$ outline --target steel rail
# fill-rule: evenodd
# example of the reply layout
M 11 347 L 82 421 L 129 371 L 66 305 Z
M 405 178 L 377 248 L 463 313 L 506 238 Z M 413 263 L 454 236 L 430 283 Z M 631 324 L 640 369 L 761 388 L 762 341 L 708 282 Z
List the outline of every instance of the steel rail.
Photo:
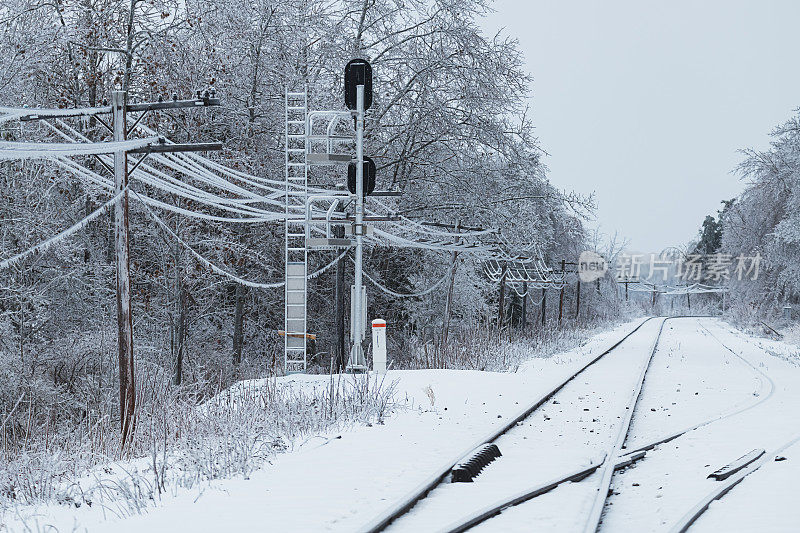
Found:
M 768 454 L 764 454 L 761 458 L 737 474 L 731 477 L 704 497 L 702 500 L 691 509 L 670 529 L 670 533 L 685 533 L 708 508 L 713 501 L 721 499 L 723 497 L 748 476 L 776 457 L 780 453 L 800 441 L 800 436 L 793 437 L 793 439 L 782 445 Z
M 623 418 L 614 443 L 609 449 L 603 466 L 601 466 L 602 472 L 601 481 L 589 513 L 589 516 L 584 528 L 584 533 L 595 533 L 599 528 L 614 473 L 616 469 L 616 463 L 615 459 L 623 448 L 628 435 L 635 410 L 640 398 L 646 375 L 650 367 L 665 325 L 669 318 L 665 318 L 661 323 L 647 358 L 641 369 L 633 392 L 626 406 Z
M 606 462 L 592 462 L 589 466 L 542 485 L 497 502 L 459 521 L 453 523 L 444 530 L 449 533 L 461 533 L 495 516 L 508 508 L 525 502 L 549 491 L 566 482 L 579 481 L 596 471 Z M 736 356 L 752 370 L 766 379 L 769 385 L 769 393 L 763 396 L 756 401 L 741 407 L 736 407 L 731 411 L 694 425 L 618 456 L 614 460 L 614 471 L 621 469 L 643 458 L 646 452 L 661 444 L 668 442 L 686 433 L 726 418 L 732 417 L 757 406 L 770 398 L 774 392 L 775 386 L 773 381 L 765 374 L 746 359 L 732 350 L 723 343 L 704 326 L 699 326 L 716 340 L 725 348 Z M 700 504 L 690 514 L 695 514 L 693 520 L 697 518 Z M 576 472 L 581 472 L 580 477 Z
M 605 462 L 606 456 L 599 460 L 592 461 L 588 466 L 582 467 L 562 477 L 557 478 L 532 489 L 524 491 L 490 505 L 461 520 L 450 525 L 443 529 L 441 533 L 461 533 L 499 514 L 505 509 L 525 502 L 540 495 L 545 494 L 563 483 L 581 480 L 595 472 Z
M 441 531 L 449 533 L 461 533 L 499 514 L 505 509 L 520 504 L 552 490 L 563 483 L 579 481 L 590 475 L 604 465 L 609 465 L 606 459 L 602 461 L 592 461 L 589 465 L 546 483 L 500 500 L 462 519 L 452 523 Z M 731 411 L 694 425 L 628 452 L 623 455 L 617 455 L 613 460 L 614 465 L 612 473 L 629 465 L 643 458 L 648 450 L 652 449 L 658 445 L 672 440 L 684 434 L 723 419 L 731 417 L 753 408 L 767 400 L 772 396 L 775 388 L 774 382 L 765 374 L 746 359 L 732 350 L 723 343 L 706 328 L 700 324 L 701 328 L 737 357 L 752 370 L 767 380 L 770 392 L 756 401 L 740 407 L 736 407 Z M 657 347 L 657 338 L 648 361 L 648 368 Z M 697 513 L 693 520 L 699 515 L 696 508 L 689 514 Z M 601 486 L 598 496 L 604 494 Z M 658 333 L 660 338 L 664 323 Z M 688 317 L 672 317 L 676 318 L 690 318 Z M 612 456 L 605 455 L 605 459 Z M 626 411 L 633 412 L 630 408 Z
M 441 533 L 461 533 L 499 514 L 507 508 L 518 505 L 548 492 L 564 483 L 580 481 L 592 474 L 598 469 L 605 464 L 606 455 L 600 461 L 591 461 L 589 465 L 578 469 L 532 489 L 525 490 L 513 496 L 500 500 L 465 518 L 453 523 L 444 529 Z M 644 451 L 636 454 L 630 454 L 616 460 L 614 466 L 614 470 L 618 470 L 628 466 L 644 456 Z
M 526 407 L 507 423 L 496 429 L 460 454 L 455 459 L 447 462 L 401 499 L 358 530 L 363 532 L 376 533 L 384 530 L 395 520 L 409 511 L 433 489 L 445 479 L 455 465 L 479 446 L 493 442 L 513 428 L 521 421 L 528 417 L 589 367 L 593 365 L 615 349 L 654 317 L 648 317 L 640 322 L 637 326 L 608 348 L 586 363 L 549 391 Z
M 775 390 L 775 384 L 773 380 L 756 366 L 726 345 L 721 341 L 702 324 L 697 324 L 721 345 L 762 378 L 762 383 L 767 383 L 769 387 L 769 391 L 765 395 L 761 395 L 758 399 L 743 406 L 735 406 L 729 411 L 723 413 L 715 417 L 693 425 L 656 440 L 645 445 L 640 446 L 617 458 L 621 459 L 632 456 L 641 452 L 645 452 L 650 450 L 661 444 L 667 443 L 689 432 L 742 413 L 751 409 L 770 399 L 773 395 Z
M 779 453 L 800 441 L 799 435 L 783 445 L 769 453 L 764 455 L 748 467 L 732 477 L 708 494 L 692 508 L 670 529 L 670 533 L 685 533 L 694 523 L 709 507 L 712 502 L 720 499 L 748 476 L 760 468 Z M 775 388 L 774 381 L 762 371 L 724 343 L 709 330 L 701 325 L 704 330 L 727 350 L 746 363 L 770 382 L 770 391 L 768 395 L 751 405 L 722 417 L 726 418 L 754 407 L 770 398 L 774 392 Z

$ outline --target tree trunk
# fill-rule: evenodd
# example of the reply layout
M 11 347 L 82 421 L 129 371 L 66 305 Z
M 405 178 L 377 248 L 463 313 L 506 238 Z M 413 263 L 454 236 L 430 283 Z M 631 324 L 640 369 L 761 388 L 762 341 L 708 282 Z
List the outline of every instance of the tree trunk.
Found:
M 182 282 L 179 273 L 176 280 L 179 285 L 178 311 L 177 328 L 176 334 L 177 344 L 176 356 L 173 380 L 174 385 L 179 386 L 182 382 L 182 370 L 185 351 L 187 333 L 188 293 L 185 283 Z
M 335 305 L 336 351 L 335 349 L 336 361 L 335 365 L 338 371 L 345 369 L 346 359 L 345 316 L 345 275 L 346 261 L 343 259 L 337 263 L 336 270 Z
M 237 365 L 241 364 L 243 345 L 243 327 L 244 309 L 245 287 L 241 284 L 237 282 L 235 290 L 235 307 L 233 335 L 233 364 Z

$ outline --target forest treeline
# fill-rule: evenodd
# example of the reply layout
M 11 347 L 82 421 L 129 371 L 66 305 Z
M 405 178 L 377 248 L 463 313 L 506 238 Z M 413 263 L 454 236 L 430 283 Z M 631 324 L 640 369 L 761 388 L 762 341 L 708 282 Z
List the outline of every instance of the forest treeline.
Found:
M 734 171 L 745 183 L 744 191 L 736 197 L 722 202 L 722 207 L 715 216 L 707 216 L 693 249 L 697 253 L 718 255 L 731 265 L 730 273 L 714 283 L 726 286 L 729 290 L 726 298 L 727 314 L 744 322 L 756 322 L 761 319 L 772 319 L 784 316 L 783 307 L 797 305 L 800 301 L 800 198 L 800 118 L 796 114 L 771 132 L 772 141 L 766 150 L 742 149 L 743 160 Z M 739 257 L 758 258 L 757 267 L 743 275 L 734 269 Z M 754 266 L 750 260 L 746 267 Z
M 365 153 L 376 161 L 378 189 L 403 191 L 399 198 L 382 199 L 398 213 L 417 220 L 499 230 L 493 239 L 509 252 L 540 256 L 551 268 L 575 259 L 589 242 L 582 222 L 594 200 L 558 190 L 549 183 L 527 101 L 532 84 L 514 38 L 481 33 L 477 21 L 491 4 L 484 0 L 205 0 L 201 1 L 7 0 L 0 7 L 0 101 L 8 107 L 80 108 L 106 105 L 113 90 L 126 89 L 130 103 L 189 97 L 213 89 L 222 101 L 221 107 L 149 113 L 142 123 L 175 142 L 222 141 L 224 149 L 208 156 L 231 168 L 278 181 L 284 177 L 284 91 L 307 89 L 310 109 L 342 109 L 342 67 L 355 56 L 370 60 L 374 75 L 374 102 L 367 116 Z M 68 428 L 89 422 L 114 429 L 117 378 L 113 216 L 103 216 L 72 237 L 0 271 L 0 407 L 4 452 L 13 455 L 38 427 Z M 250 289 L 204 267 L 134 201 L 131 205 L 131 257 L 135 358 L 142 397 L 178 382 L 198 401 L 240 378 L 281 373 L 283 290 Z M 500 314 L 498 286 L 485 276 L 481 261 L 466 255 L 374 245 L 366 251 L 366 274 L 396 294 L 422 291 L 455 269 L 451 284 L 418 298 L 399 298 L 370 286 L 369 318 L 382 317 L 390 323 L 389 350 L 394 366 L 447 365 L 445 359 L 429 352 L 431 336 L 440 335 L 447 298 L 451 343 L 464 342 L 476 332 L 523 331 L 535 335 L 617 315 L 612 283 L 584 292 L 577 322 L 575 276 L 570 274 L 564 298 L 564 322 L 556 322 L 558 296 L 533 294 L 525 307 L 519 288 L 506 287 L 505 308 Z M 35 245 L 86 217 L 110 198 L 106 191 L 45 160 L 0 162 L 0 261 Z M 268 284 L 283 278 L 283 224 L 234 224 L 158 212 L 172 233 L 207 259 L 245 279 Z M 309 282 L 309 329 L 318 338 L 312 371 L 329 372 L 335 341 L 333 298 L 336 268 Z M 43 122 L 5 121 L 1 131 L 4 141 L 60 141 Z M 88 140 L 108 140 L 109 134 L 97 119 L 64 120 Z M 312 171 L 311 184 L 328 187 L 345 180 L 338 170 Z M 174 203 L 167 193 L 132 179 L 131 190 Z M 331 262 L 334 252 L 312 254 L 310 270 Z M 464 348 L 460 367 L 480 366 Z M 97 172 L 105 172 L 99 163 L 87 157 L 81 162 Z M 177 199 L 178 207 L 192 211 L 193 201 Z M 352 263 L 342 260 L 349 285 Z M 526 307 L 527 326 L 521 328 L 521 308 Z M 546 326 L 539 318 L 542 307 L 549 316 Z

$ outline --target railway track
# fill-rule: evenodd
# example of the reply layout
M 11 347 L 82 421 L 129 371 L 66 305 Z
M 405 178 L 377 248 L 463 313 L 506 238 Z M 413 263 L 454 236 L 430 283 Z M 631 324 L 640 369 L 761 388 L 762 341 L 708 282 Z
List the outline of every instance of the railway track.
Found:
M 775 460 L 783 451 L 800 442 L 800 434 L 768 453 L 763 454 L 760 458 L 754 461 L 748 466 L 726 480 L 704 497 L 683 516 L 669 531 L 671 533 L 686 533 L 690 528 L 708 509 L 711 503 L 722 498 L 747 477 L 769 462 Z
M 747 477 L 769 462 L 773 460 L 783 451 L 800 442 L 800 435 L 798 435 L 768 453 L 764 453 L 761 457 L 755 460 L 727 479 L 717 487 L 711 491 L 681 517 L 669 531 L 673 533 L 686 533 L 691 527 L 708 509 L 711 503 L 722 498 Z M 710 331 L 701 325 L 702 329 L 732 354 L 743 361 L 759 374 L 769 383 L 770 387 L 769 393 L 753 405 L 736 411 L 720 418 L 725 418 L 754 407 L 770 398 L 774 392 L 775 385 L 772 379 L 730 347 L 724 343 Z
M 360 530 L 367 532 L 378 532 L 383 531 L 392 523 L 407 513 L 420 501 L 424 499 L 435 487 L 447 482 L 453 468 L 473 451 L 483 445 L 491 443 L 510 432 L 539 409 L 565 387 L 615 350 L 631 337 L 641 330 L 643 326 L 656 319 L 651 317 L 644 320 L 618 341 L 572 373 L 550 390 L 532 402 L 510 421 L 483 438 L 458 457 L 453 460 L 447 462 L 402 499 L 376 517 Z M 657 345 L 654 341 L 653 348 Z
M 666 318 L 661 320 L 649 349 L 641 359 L 626 402 L 619 412 L 620 423 L 615 427 L 613 438 L 595 457 L 576 468 L 545 483 L 535 485 L 500 499 L 491 504 L 467 513 L 440 530 L 453 533 L 465 531 L 495 517 L 510 507 L 520 505 L 565 483 L 581 481 L 591 476 L 592 504 L 582 528 L 584 532 L 594 532 L 599 529 L 615 472 L 643 458 L 647 452 L 658 445 L 674 439 L 688 432 L 747 410 L 769 399 L 775 389 L 771 379 L 741 356 L 729 350 L 762 377 L 762 384 L 769 390 L 754 401 L 734 407 L 723 413 L 631 450 L 625 448 L 631 425 L 647 374 L 656 351 L 665 323 L 670 319 Z M 458 460 L 447 463 L 407 496 L 367 524 L 361 531 L 380 532 L 396 522 L 401 526 L 403 517 L 407 513 L 439 486 L 449 481 L 450 473 L 468 454 Z M 510 422 L 483 439 L 475 447 L 492 443 L 511 433 L 534 413 L 551 400 L 569 384 L 616 350 L 652 320 L 658 320 L 653 318 L 645 320 L 611 347 L 584 365 L 547 393 L 533 402 Z

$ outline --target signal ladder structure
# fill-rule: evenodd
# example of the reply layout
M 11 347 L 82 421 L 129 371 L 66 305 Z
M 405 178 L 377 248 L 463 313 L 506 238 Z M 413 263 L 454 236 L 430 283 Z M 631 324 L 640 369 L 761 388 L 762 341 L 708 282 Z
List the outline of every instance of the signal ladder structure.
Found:
M 306 372 L 307 366 L 307 290 L 308 256 L 305 240 L 305 208 L 308 195 L 307 140 L 306 131 L 307 107 L 308 103 L 307 92 L 287 92 L 285 99 L 285 232 L 285 292 L 284 357 L 286 373 Z

